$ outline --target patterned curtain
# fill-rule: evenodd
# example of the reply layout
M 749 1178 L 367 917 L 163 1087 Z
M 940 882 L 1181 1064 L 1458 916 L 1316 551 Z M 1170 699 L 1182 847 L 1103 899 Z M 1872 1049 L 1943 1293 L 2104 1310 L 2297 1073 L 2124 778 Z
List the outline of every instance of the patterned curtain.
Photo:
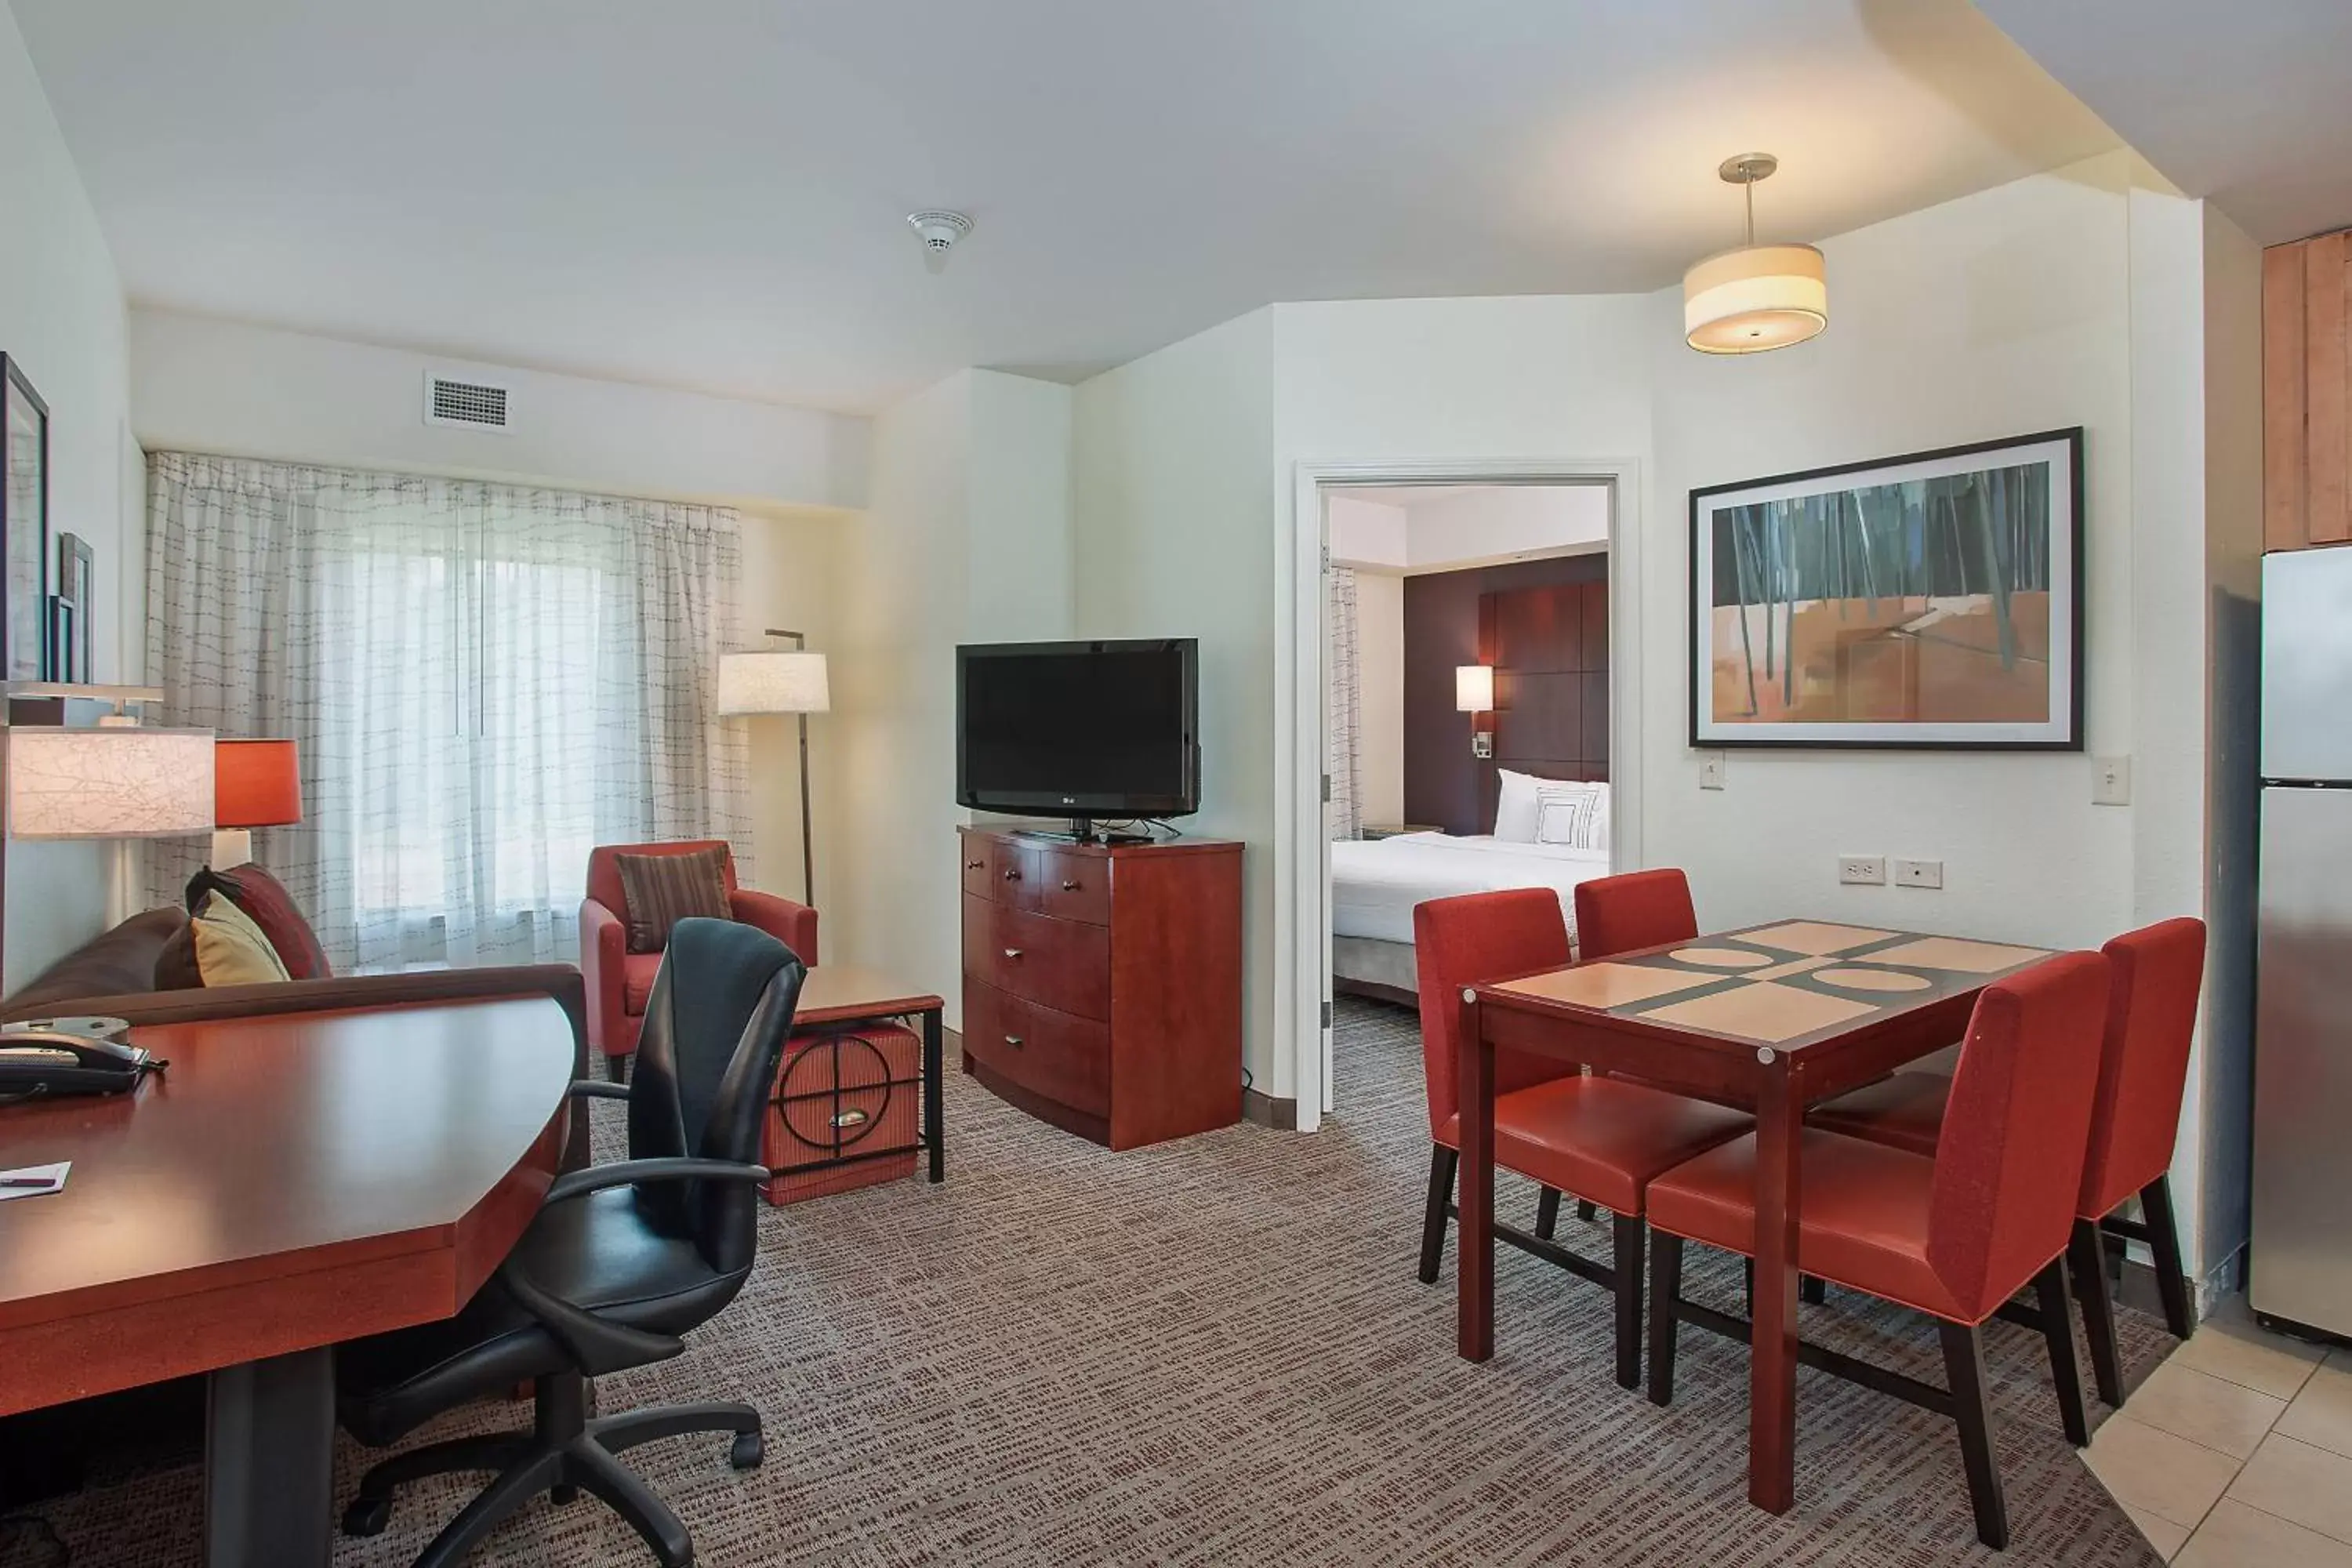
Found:
M 148 674 L 166 693 L 163 721 L 299 742 L 305 813 L 300 826 L 257 830 L 255 858 L 285 881 L 339 969 L 574 960 L 587 854 L 595 844 L 705 837 L 729 839 L 748 880 L 743 728 L 714 718 L 718 655 L 734 645 L 740 525 L 730 510 L 453 480 L 160 453 L 150 458 Z M 150 899 L 173 903 L 206 851 L 202 840 L 163 840 L 148 858 Z
M 1327 570 L 1328 626 L 1327 769 L 1331 779 L 1331 796 L 1327 819 L 1331 838 L 1352 839 L 1360 837 L 1360 685 L 1358 638 L 1358 598 L 1356 573 L 1350 568 L 1337 567 Z

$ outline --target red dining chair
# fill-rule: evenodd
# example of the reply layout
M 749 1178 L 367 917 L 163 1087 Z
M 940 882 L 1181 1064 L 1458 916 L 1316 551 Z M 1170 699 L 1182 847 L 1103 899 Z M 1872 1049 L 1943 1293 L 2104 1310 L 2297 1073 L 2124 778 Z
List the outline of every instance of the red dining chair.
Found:
M 2066 1257 L 2100 1074 L 2099 1035 L 2107 1003 L 2110 964 L 2102 954 L 2062 954 L 1984 989 L 1975 1005 L 1956 1072 L 1943 1136 L 1933 1157 L 1807 1127 L 1800 1157 L 1797 1259 L 1802 1271 L 1920 1311 L 1937 1321 L 1948 1382 L 1941 1390 L 1810 1343 L 1799 1347 L 1802 1363 L 1957 1419 L 1979 1538 L 1997 1551 L 2007 1544 L 2005 1506 L 1992 1447 L 1980 1326 L 2029 1281 L 2037 1286 L 2052 1369 L 2069 1439 L 2079 1447 L 2089 1441 L 2067 1304 Z M 1680 1275 L 1685 1238 L 1754 1256 L 1756 1142 L 1752 1134 L 1724 1145 L 1653 1180 L 1648 1190 L 1652 1253 L 1650 1397 L 1661 1405 L 1671 1400 L 1678 1323 L 1686 1322 L 1745 1341 L 1751 1325 L 1681 1300 Z
M 2125 1395 L 2101 1232 L 2142 1241 L 2149 1246 L 2168 1329 L 2177 1338 L 2187 1338 L 2193 1327 L 2168 1179 L 2201 985 L 2206 932 L 2200 920 L 2179 917 L 2118 936 L 2103 947 L 2114 976 L 2102 1036 L 2098 1089 L 2069 1254 L 2099 1395 L 2110 1407 L 2121 1407 Z M 1938 1075 L 1908 1073 L 1829 1102 L 1809 1119 L 1819 1127 L 1932 1155 L 1939 1142 L 1952 1079 Z M 2145 1220 L 2118 1218 L 2116 1211 L 2137 1194 Z
M 1614 1292 L 1616 1375 L 1623 1387 L 1639 1387 L 1644 1230 L 1643 1193 L 1651 1177 L 1750 1129 L 1750 1117 L 1622 1079 L 1585 1076 L 1578 1065 L 1506 1050 L 1496 1051 L 1494 1163 L 1544 1184 L 1608 1206 L 1613 1212 L 1613 1262 L 1603 1267 L 1539 1237 L 1496 1223 L 1494 1237 Z M 1459 1005 L 1464 987 L 1568 965 L 1571 955 L 1558 896 L 1549 889 L 1522 889 L 1427 900 L 1414 907 L 1416 961 L 1433 1150 L 1419 1270 L 1423 1284 L 1437 1280 L 1458 1168 Z
M 1699 934 L 1695 909 L 1685 873 L 1674 868 L 1616 874 L 1579 883 L 1574 889 L 1578 956 L 1587 962 L 1670 942 L 1690 941 Z

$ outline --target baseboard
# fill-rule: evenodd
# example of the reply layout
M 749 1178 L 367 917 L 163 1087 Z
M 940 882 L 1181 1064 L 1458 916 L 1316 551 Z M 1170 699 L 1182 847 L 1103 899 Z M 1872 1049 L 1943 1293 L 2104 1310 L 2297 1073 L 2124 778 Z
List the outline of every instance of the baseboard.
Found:
M 2244 1289 L 2245 1249 L 2242 1246 L 2212 1267 L 2200 1278 L 2192 1281 L 2192 1314 L 2199 1322 L 2214 1313 L 2223 1302 Z M 2121 1266 L 2116 1296 L 2118 1304 L 2155 1316 L 2162 1316 L 2161 1296 L 2152 1264 L 2127 1253 Z M 2140 1250 L 2135 1243 L 2132 1251 Z
M 1243 1119 L 1248 1121 L 1279 1131 L 1296 1131 L 1297 1124 L 1296 1098 L 1278 1098 L 1266 1095 L 1245 1087 L 1243 1092 Z

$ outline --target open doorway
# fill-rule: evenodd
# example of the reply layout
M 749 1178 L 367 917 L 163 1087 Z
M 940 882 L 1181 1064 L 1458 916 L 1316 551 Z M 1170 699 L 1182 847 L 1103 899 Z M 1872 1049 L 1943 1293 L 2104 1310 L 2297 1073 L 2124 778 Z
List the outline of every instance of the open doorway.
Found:
M 1321 750 L 1329 790 L 1324 816 L 1321 931 L 1327 1000 L 1353 1020 L 1365 1009 L 1417 1005 L 1412 908 L 1423 900 L 1506 888 L 1545 887 L 1570 910 L 1576 883 L 1611 871 L 1618 858 L 1611 766 L 1620 706 L 1611 632 L 1613 486 L 1602 478 L 1326 483 L 1318 489 L 1324 535 Z M 1378 1075 L 1420 1070 L 1392 1051 L 1343 1063 L 1328 1029 L 1321 1032 L 1323 1110 L 1340 1109 L 1349 1091 L 1385 1091 Z

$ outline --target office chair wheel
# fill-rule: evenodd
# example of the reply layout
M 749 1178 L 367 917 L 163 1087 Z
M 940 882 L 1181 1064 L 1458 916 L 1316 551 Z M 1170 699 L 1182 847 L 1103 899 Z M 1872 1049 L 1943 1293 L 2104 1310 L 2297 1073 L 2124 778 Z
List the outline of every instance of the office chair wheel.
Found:
M 341 1527 L 343 1534 L 353 1537 L 371 1537 L 380 1534 L 388 1527 L 393 1500 L 361 1497 L 354 1500 L 343 1512 Z
M 730 1464 L 739 1471 L 755 1468 L 761 1465 L 764 1457 L 763 1436 L 758 1431 L 737 1435 L 730 1447 Z
M 559 1483 L 550 1489 L 549 1495 L 551 1502 L 557 1506 L 566 1505 L 576 1501 L 579 1496 L 578 1486 L 568 1483 Z

